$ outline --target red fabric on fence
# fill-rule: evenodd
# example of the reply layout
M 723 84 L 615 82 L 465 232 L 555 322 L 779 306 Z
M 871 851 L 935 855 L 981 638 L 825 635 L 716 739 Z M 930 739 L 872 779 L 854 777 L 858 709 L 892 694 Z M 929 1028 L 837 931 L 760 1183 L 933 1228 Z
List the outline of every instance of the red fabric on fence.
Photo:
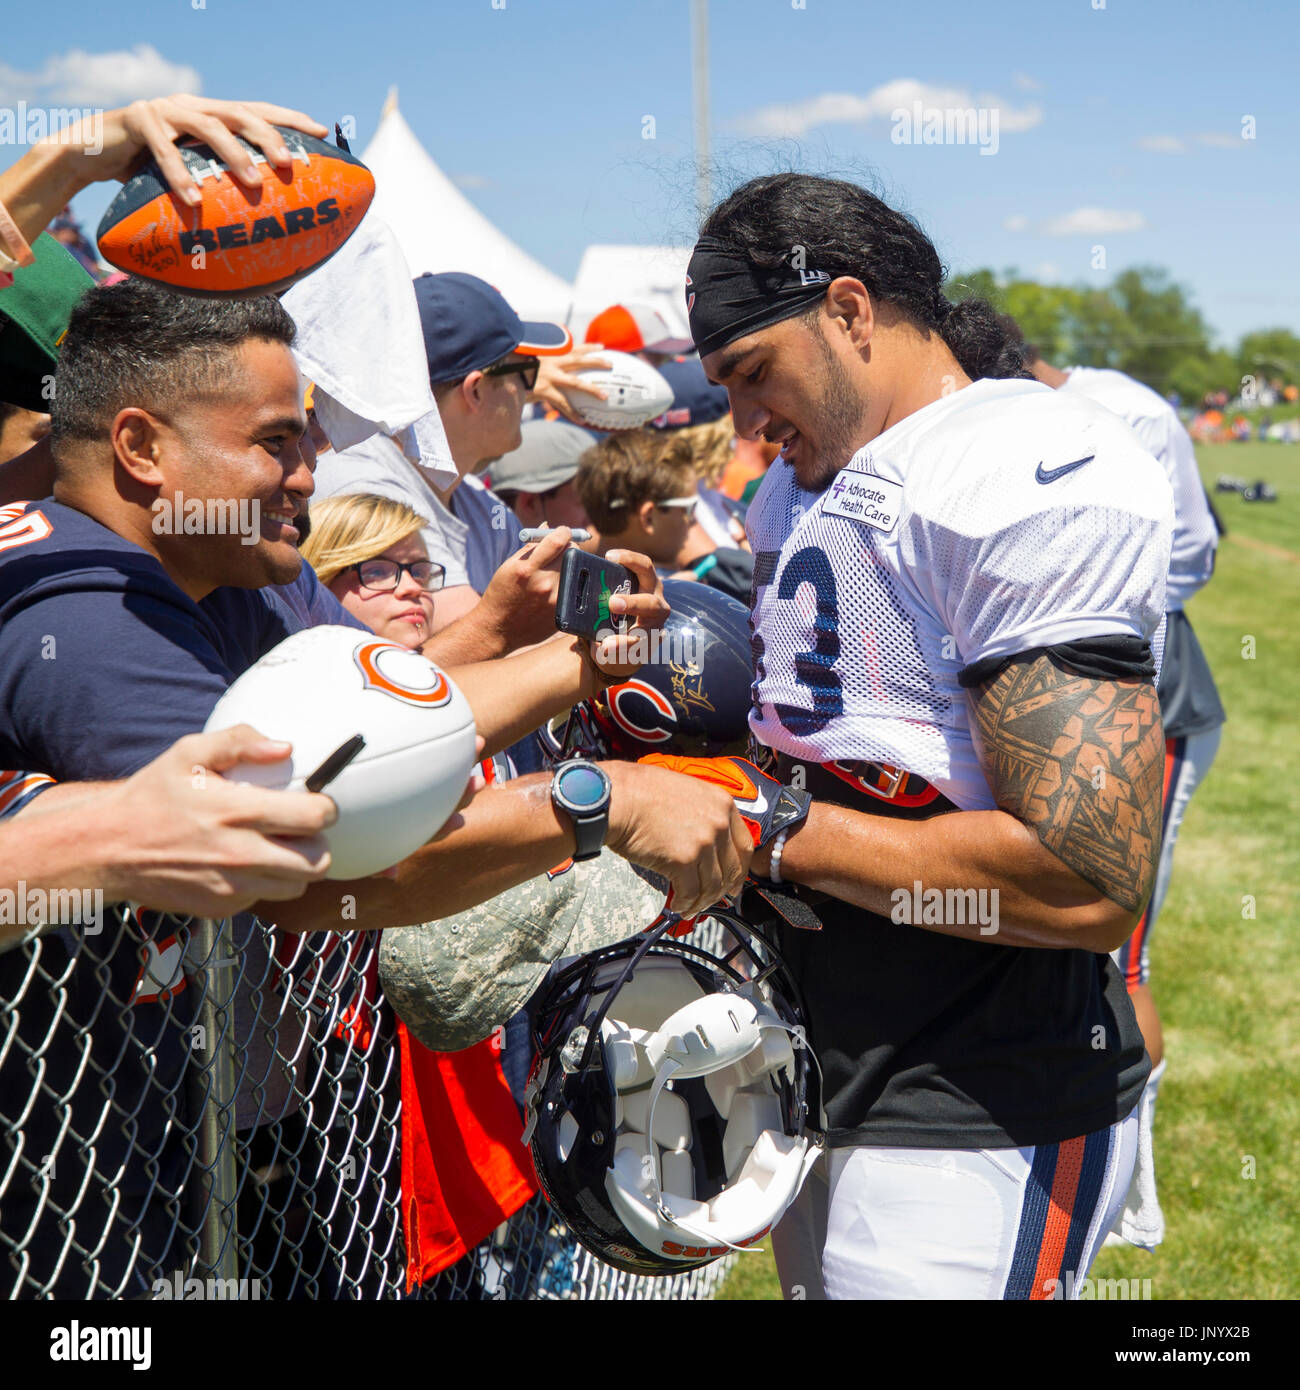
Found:
M 457 1053 L 436 1053 L 423 1047 L 399 1020 L 398 1031 L 401 1053 L 402 1144 L 402 1206 L 407 1255 L 407 1291 L 454 1264 L 529 1200 L 538 1189 L 529 1151 L 521 1144 L 522 1122 L 500 1065 L 499 1054 L 492 1038 Z

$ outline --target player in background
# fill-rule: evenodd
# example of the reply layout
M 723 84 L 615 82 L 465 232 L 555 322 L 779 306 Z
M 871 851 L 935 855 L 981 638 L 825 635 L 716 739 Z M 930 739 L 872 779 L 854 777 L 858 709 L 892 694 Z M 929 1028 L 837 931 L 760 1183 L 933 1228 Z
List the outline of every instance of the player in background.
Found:
M 755 562 L 753 736 L 775 756 L 779 778 L 814 793 L 808 819 L 756 853 L 752 868 L 815 898 L 825 929 L 780 934 L 810 1004 L 810 1041 L 823 1067 L 829 1155 L 773 1238 L 786 1294 L 842 1298 L 1073 1298 L 1129 1188 L 1148 1061 L 1125 984 L 1109 953 L 1128 938 L 1150 894 L 1158 856 L 1163 746 L 1151 643 L 1163 619 L 1172 519 L 1170 488 L 1159 466 L 1109 411 L 1033 383 L 989 304 L 947 301 L 937 252 L 915 224 L 852 183 L 788 174 L 747 182 L 709 214 L 690 263 L 686 291 L 692 333 L 708 376 L 728 389 L 738 436 L 782 444 L 747 516 Z
M 1161 1022 L 1150 988 L 1149 943 L 1168 890 L 1179 829 L 1192 795 L 1208 772 L 1218 750 L 1225 715 L 1214 678 L 1183 607 L 1212 577 L 1219 533 L 1197 467 L 1192 442 L 1172 406 L 1150 388 L 1117 370 L 1078 367 L 1062 370 L 1044 361 L 1035 346 L 1025 345 L 1025 361 L 1036 378 L 1055 389 L 1093 399 L 1128 421 L 1145 448 L 1163 465 L 1173 491 L 1175 506 L 1174 535 L 1166 594 L 1167 623 L 1158 693 L 1165 738 L 1163 834 L 1153 897 L 1133 933 L 1116 954 L 1141 1027 L 1153 1068 L 1141 1101 L 1139 1155 L 1129 1194 L 1116 1231 L 1126 1241 L 1151 1250 L 1163 1240 L 1164 1220 L 1158 1201 L 1152 1151 L 1154 1110 L 1165 1068 Z

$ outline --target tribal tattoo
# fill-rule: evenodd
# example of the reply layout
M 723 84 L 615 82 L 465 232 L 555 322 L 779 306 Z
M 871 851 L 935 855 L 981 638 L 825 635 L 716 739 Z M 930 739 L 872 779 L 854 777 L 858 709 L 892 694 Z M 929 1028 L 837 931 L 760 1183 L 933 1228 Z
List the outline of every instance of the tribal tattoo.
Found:
M 1063 863 L 1122 907 L 1135 912 L 1144 905 L 1152 887 L 1160 850 L 1164 738 L 1156 691 L 1149 681 L 1095 679 L 1064 669 L 1045 656 L 1014 661 L 973 694 L 977 750 L 999 807 L 1024 822 Z

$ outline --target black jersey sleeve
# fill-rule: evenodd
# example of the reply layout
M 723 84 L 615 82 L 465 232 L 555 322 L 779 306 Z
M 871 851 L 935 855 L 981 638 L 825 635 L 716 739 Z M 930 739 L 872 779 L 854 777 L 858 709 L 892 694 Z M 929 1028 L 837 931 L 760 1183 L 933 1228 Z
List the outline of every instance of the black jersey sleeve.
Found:
M 994 656 L 971 664 L 959 672 L 959 682 L 965 688 L 975 688 L 988 682 L 1013 661 L 1026 661 L 1046 656 L 1056 664 L 1095 679 L 1155 679 L 1156 667 L 1150 643 L 1147 639 L 1131 635 L 1112 634 L 1078 640 L 1029 650 L 1009 656 Z

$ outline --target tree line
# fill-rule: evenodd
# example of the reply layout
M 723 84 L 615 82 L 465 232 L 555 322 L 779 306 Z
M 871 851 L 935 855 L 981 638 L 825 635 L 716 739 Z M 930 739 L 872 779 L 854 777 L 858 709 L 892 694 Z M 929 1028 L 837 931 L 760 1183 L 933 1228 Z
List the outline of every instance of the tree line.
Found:
M 999 275 L 986 267 L 951 278 L 946 288 L 950 298 L 985 297 L 1018 321 L 1028 342 L 1036 345 L 1044 358 L 1053 364 L 1116 367 L 1164 394 L 1176 392 L 1185 404 L 1196 404 L 1210 391 L 1224 390 L 1235 396 L 1247 377 L 1262 385 L 1265 381 L 1300 382 L 1300 336 L 1281 326 L 1244 334 L 1234 350 L 1212 346 L 1211 333 L 1186 291 L 1158 267 L 1142 266 L 1125 270 L 1107 287 L 1041 285 L 1012 271 Z

